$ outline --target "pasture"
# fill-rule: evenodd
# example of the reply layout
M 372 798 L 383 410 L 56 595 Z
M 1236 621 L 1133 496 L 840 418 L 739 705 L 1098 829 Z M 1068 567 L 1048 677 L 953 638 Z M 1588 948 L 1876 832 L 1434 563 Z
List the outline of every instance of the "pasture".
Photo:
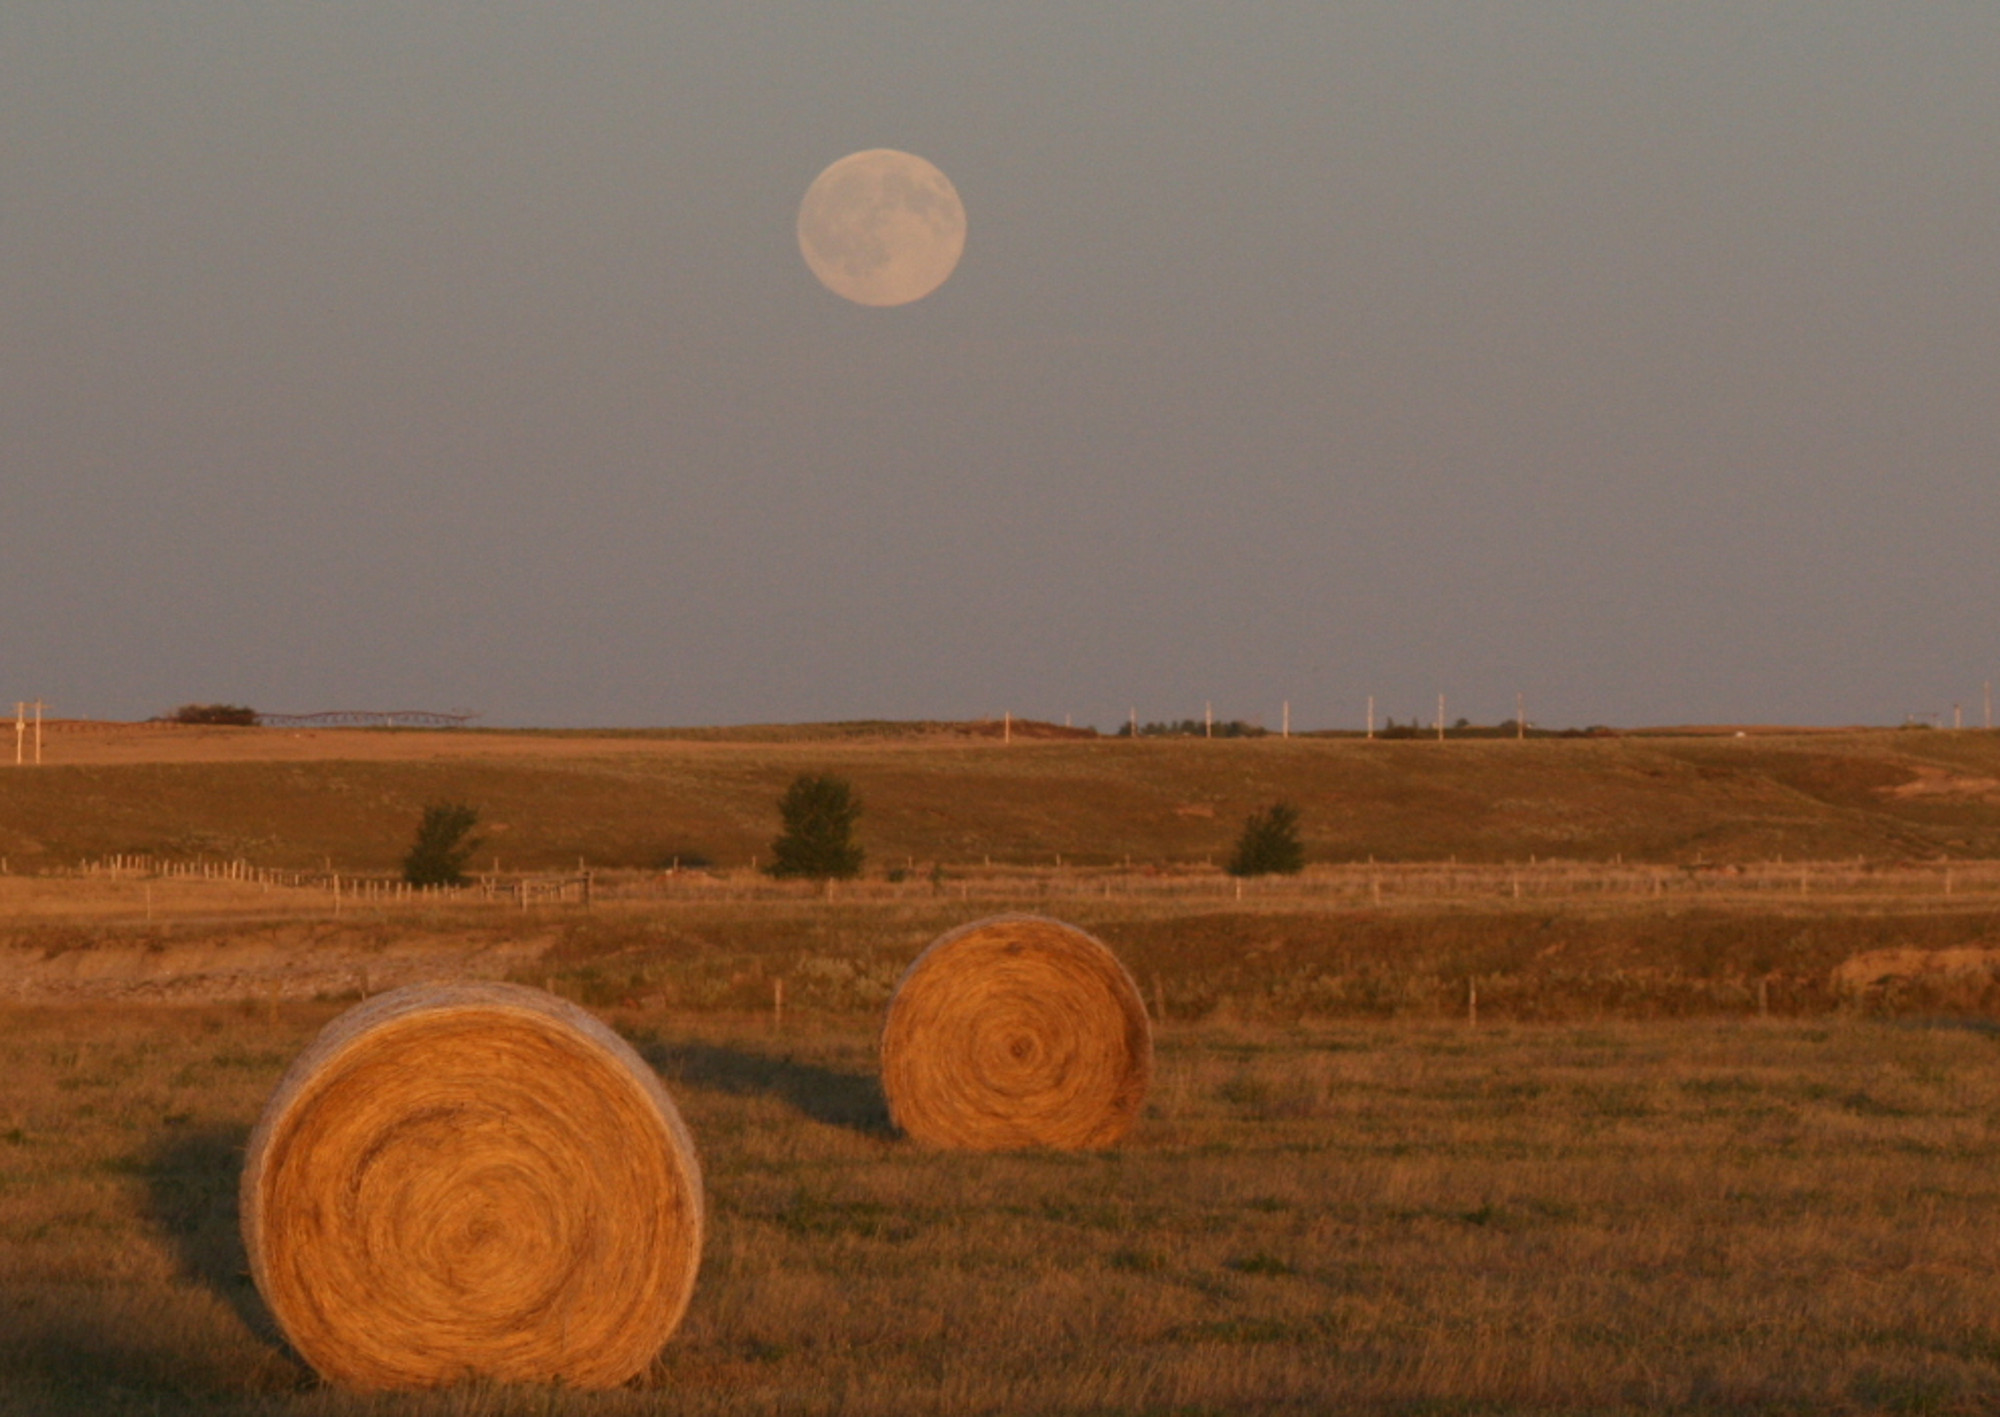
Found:
M 690 1319 L 638 1388 L 601 1396 L 479 1389 L 368 1399 L 321 1390 L 272 1337 L 235 1239 L 234 1186 L 246 1131 L 279 1072 L 335 1005 L 9 1009 L 3 1037 L 0 1401 L 8 1411 L 333 1413 L 1527 1411 L 1974 1412 L 2000 1402 L 2000 1286 L 1993 1219 L 2000 1200 L 2000 1060 L 1990 1031 L 1853 1018 L 1508 1024 L 1358 1021 L 1281 1026 L 1168 1025 L 1153 1099 L 1127 1144 L 1106 1153 L 962 1155 L 926 1151 L 886 1134 L 867 1018 L 754 1019 L 610 1011 L 677 1095 L 704 1155 L 713 1228 Z
M 326 1413 L 1985 1412 L 2000 1406 L 2000 870 L 2000 752 L 1980 733 L 1542 743 L 993 741 L 963 734 L 763 734 L 739 738 L 338 734 L 330 756 L 287 736 L 219 729 L 160 750 L 95 734 L 98 757 L 0 777 L 0 1411 Z M 444 977 L 514 978 L 584 1002 L 634 1043 L 675 1093 L 702 1153 L 713 1229 L 687 1324 L 636 1387 L 602 1396 L 482 1387 L 373 1399 L 323 1389 L 271 1333 L 235 1235 L 235 1183 L 246 1133 L 287 1062 L 349 1002 L 404 981 Z M 891 1135 L 876 1075 L 875 1031 L 900 972 L 936 934 L 982 915 L 1025 908 L 1076 922 L 1114 947 L 1160 1022 L 1157 1082 L 1127 1141 L 1104 1153 L 941 1154 Z M 827 767 L 860 787 L 869 875 L 826 891 L 753 873 L 790 774 Z M 424 800 L 473 800 L 504 833 L 491 885 L 448 897 L 401 896 L 386 881 Z M 1302 879 L 1236 884 L 1214 869 L 1245 812 L 1283 794 L 1305 808 L 1313 866 Z M 592 902 L 512 889 L 574 872 L 585 857 Z
M 871 870 L 991 867 L 1185 867 L 1224 860 L 1246 814 L 1282 798 L 1300 807 L 1309 860 L 1322 863 L 1575 861 L 1686 864 L 2000 859 L 2000 733 L 1901 731 L 1776 735 L 1503 740 L 1242 739 L 1030 737 L 1024 724 L 1004 743 L 995 724 L 695 735 L 185 728 L 138 725 L 50 733 L 43 768 L 0 768 L 0 862 L 29 873 L 125 854 L 246 861 L 267 868 L 387 873 L 397 865 L 426 802 L 463 801 L 480 809 L 485 846 L 476 864 L 514 872 L 575 866 L 656 871 L 696 861 L 727 870 L 748 868 L 777 830 L 776 799 L 797 773 L 834 771 L 852 780 L 864 808 L 859 833 Z

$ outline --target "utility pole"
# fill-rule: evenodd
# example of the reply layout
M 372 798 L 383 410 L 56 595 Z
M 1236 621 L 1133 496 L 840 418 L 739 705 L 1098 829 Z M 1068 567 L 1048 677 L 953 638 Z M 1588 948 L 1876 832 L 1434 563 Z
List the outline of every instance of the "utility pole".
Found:
M 1284 701 L 1282 711 L 1282 720 L 1281 737 L 1289 739 L 1289 701 Z
M 1136 705 L 1130 708 L 1128 721 L 1131 738 L 1136 742 L 1139 735 L 1136 714 Z
M 1438 697 L 1436 725 L 1437 740 L 1441 743 L 1445 740 L 1445 695 L 1441 692 Z
M 1212 700 L 1205 705 L 1205 738 L 1213 738 L 1213 717 Z
M 1367 738 L 1371 740 L 1375 737 L 1374 720 L 1374 713 L 1375 701 L 1374 696 L 1370 695 L 1367 702 Z
M 26 705 L 24 701 L 17 701 L 16 728 L 16 766 L 22 765 L 24 760 L 23 752 L 25 729 L 25 713 Z
M 1516 715 L 1517 733 L 1517 741 L 1525 739 L 1524 701 L 1522 693 L 1517 692 L 1517 711 Z
M 1954 703 L 1953 709 L 1954 713 L 1954 731 L 1962 730 L 1963 726 L 1963 721 L 1962 706 L 1958 703 Z
M 1011 743 L 1011 711 L 1003 711 L 1003 743 Z

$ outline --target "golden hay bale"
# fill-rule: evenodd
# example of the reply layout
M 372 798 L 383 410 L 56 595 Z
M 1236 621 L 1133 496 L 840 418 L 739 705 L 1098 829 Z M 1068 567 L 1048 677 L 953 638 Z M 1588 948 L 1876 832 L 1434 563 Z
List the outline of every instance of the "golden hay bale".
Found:
M 429 1387 L 474 1377 L 602 1389 L 629 1380 L 655 1357 L 687 1309 L 705 1230 L 703 1193 L 696 1151 L 672 1102 L 644 1060 L 602 1023 L 560 998 L 518 985 L 419 985 L 383 994 L 335 1019 L 285 1074 L 251 1137 L 240 1190 L 243 1237 L 256 1285 L 296 1351 L 331 1383 L 362 1389 Z
M 1151 1033 L 1143 1003 L 1131 975 L 1104 945 L 1077 928 L 1042 917 L 1009 914 L 976 922 L 937 938 L 905 972 L 890 1003 L 881 1041 L 882 1082 L 894 1121 L 909 1136 L 939 1146 L 986 1151 L 1037 1146 L 1072 1149 L 1111 1146 L 1129 1129 L 1144 1098 L 1152 1068 Z

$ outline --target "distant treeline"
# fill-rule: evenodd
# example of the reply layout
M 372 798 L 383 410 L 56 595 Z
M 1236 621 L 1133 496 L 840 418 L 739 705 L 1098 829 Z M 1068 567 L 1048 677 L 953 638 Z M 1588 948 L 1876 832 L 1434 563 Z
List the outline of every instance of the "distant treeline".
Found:
M 259 718 L 257 711 L 247 706 L 219 704 L 188 704 L 178 707 L 164 721 L 190 725 L 258 726 Z
M 1545 729 L 1529 724 L 1524 731 L 1516 720 L 1507 720 L 1491 726 L 1476 725 L 1461 717 L 1445 729 L 1447 738 L 1580 738 L 1617 736 L 1617 730 L 1603 725 L 1593 725 L 1581 728 Z M 1435 723 L 1425 724 L 1414 717 L 1407 723 L 1399 723 L 1391 716 L 1374 735 L 1379 738 L 1394 739 L 1435 738 L 1439 732 Z
M 1528 725 L 1524 733 L 1513 719 L 1490 725 L 1476 725 L 1462 717 L 1444 729 L 1446 738 L 1580 738 L 1616 736 L 1617 730 L 1599 724 L 1580 728 L 1546 729 Z M 1183 736 L 1225 738 L 1258 738 L 1270 735 L 1268 728 L 1238 719 L 1212 722 L 1190 718 L 1173 721 L 1144 723 L 1136 729 L 1139 737 Z M 1435 723 L 1426 724 L 1414 717 L 1405 724 L 1391 717 L 1373 733 L 1376 738 L 1391 739 L 1435 738 L 1439 733 Z M 1321 730 L 1299 736 L 1363 736 L 1358 732 Z M 1129 723 L 1119 727 L 1115 736 L 1125 738 L 1133 736 L 1133 726 Z
M 1252 738 L 1266 736 L 1268 730 L 1259 725 L 1236 720 L 1211 723 L 1207 720 L 1183 719 L 1169 722 L 1150 722 L 1138 727 L 1138 736 L 1183 736 L 1229 738 Z M 1133 727 L 1129 722 L 1120 727 L 1115 737 L 1133 737 Z

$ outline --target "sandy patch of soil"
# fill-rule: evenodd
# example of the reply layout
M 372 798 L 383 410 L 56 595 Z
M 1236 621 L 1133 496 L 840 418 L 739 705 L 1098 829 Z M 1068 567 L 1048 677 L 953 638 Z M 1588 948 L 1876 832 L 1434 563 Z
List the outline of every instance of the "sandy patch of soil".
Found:
M 376 926 L 289 923 L 262 927 L 242 927 L 195 938 L 152 937 L 93 940 L 59 934 L 30 935 L 0 942 L 0 998 L 11 1002 L 292 1000 L 367 994 L 411 983 L 500 978 L 532 970 L 553 942 L 551 935 L 399 934 Z
M 1984 802 L 2000 802 L 2000 779 L 1957 774 L 1943 768 L 1929 765 L 1915 765 L 1911 770 L 1916 774 L 1911 780 L 1883 790 L 1885 795 L 1901 800 L 1936 798 L 1967 798 Z
M 1837 989 L 1857 993 L 1880 987 L 1889 981 L 1932 980 L 1974 981 L 2000 977 L 2000 948 L 1961 947 L 1937 950 L 1902 948 L 1872 951 L 1849 958 L 1834 969 L 1831 978 Z

